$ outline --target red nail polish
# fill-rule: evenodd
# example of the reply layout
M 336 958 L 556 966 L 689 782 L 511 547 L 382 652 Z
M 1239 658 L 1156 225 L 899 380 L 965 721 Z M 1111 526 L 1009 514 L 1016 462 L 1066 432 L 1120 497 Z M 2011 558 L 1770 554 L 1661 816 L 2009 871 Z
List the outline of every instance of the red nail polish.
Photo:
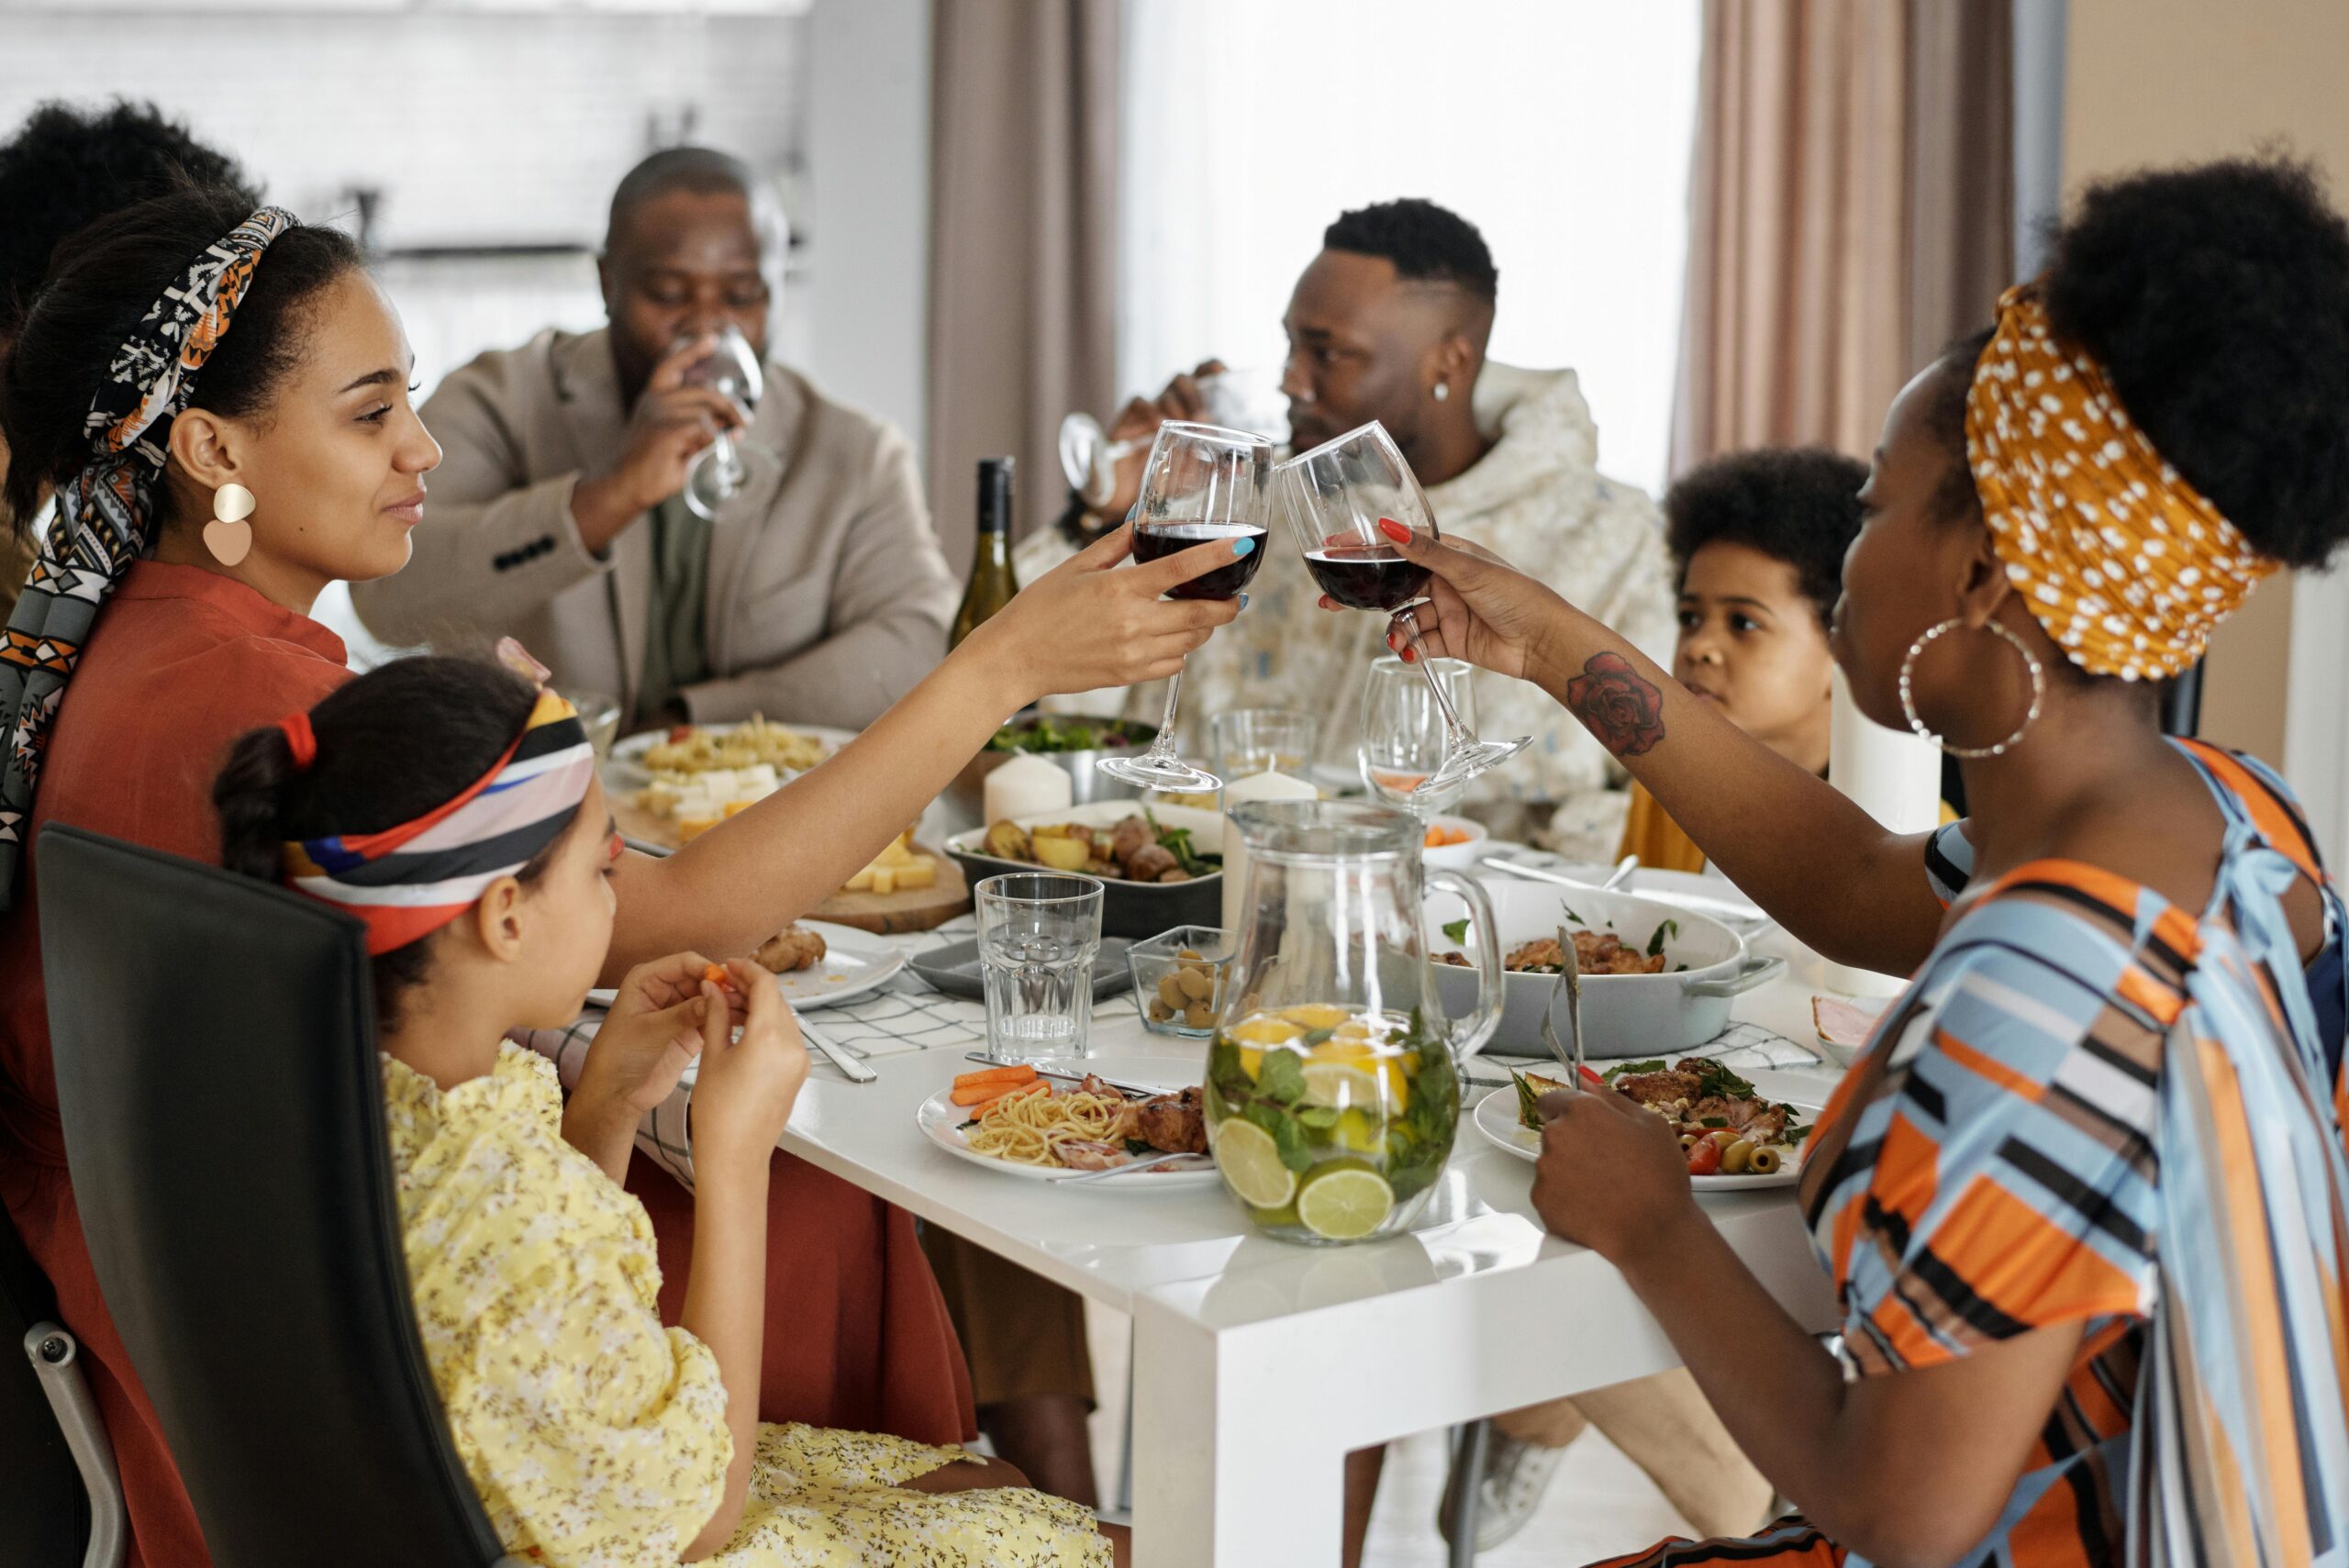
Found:
M 1401 651 L 1400 657 L 1402 661 L 1408 662 L 1416 662 L 1417 656 L 1416 651 L 1407 648 Z
M 1392 519 L 1381 517 L 1378 523 L 1378 528 L 1389 538 L 1398 542 L 1408 542 L 1412 536 L 1410 529 Z

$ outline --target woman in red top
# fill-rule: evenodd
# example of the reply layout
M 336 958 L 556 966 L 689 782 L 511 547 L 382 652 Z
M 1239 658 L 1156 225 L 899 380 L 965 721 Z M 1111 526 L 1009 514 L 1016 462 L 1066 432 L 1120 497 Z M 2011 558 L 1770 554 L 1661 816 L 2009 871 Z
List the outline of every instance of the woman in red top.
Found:
M 36 832 L 57 819 L 197 859 L 217 858 L 209 784 L 232 737 L 310 706 L 346 677 L 342 645 L 306 614 L 328 582 L 381 576 L 403 566 L 439 450 L 408 402 L 409 353 L 395 315 L 346 237 L 201 191 L 143 204 L 94 227 L 63 248 L 6 366 L 5 418 L 13 514 L 29 517 L 44 487 L 60 486 L 60 517 L 0 653 L 0 722 L 10 730 L 0 784 L 0 1193 L 77 1333 L 121 1469 L 137 1558 L 159 1568 L 208 1562 L 197 1524 L 95 1285 L 64 1164 L 35 917 Z M 1032 585 L 836 758 L 666 861 L 629 855 L 614 876 L 620 908 L 607 973 L 674 950 L 743 953 L 845 881 L 943 786 L 1008 715 L 1043 695 L 1163 677 L 1237 606 L 1159 600 L 1165 589 L 1231 558 L 1221 541 L 1124 573 L 1122 534 Z M 771 1186 L 770 1334 L 761 1415 L 950 1442 L 971 1429 L 968 1380 L 907 1215 L 781 1153 Z M 665 1176 L 639 1166 L 630 1176 L 673 1256 L 691 1211 Z M 634 1107 L 573 1099 L 568 1118 L 635 1118 Z M 250 493 L 249 546 L 240 554 L 236 522 L 233 485 Z

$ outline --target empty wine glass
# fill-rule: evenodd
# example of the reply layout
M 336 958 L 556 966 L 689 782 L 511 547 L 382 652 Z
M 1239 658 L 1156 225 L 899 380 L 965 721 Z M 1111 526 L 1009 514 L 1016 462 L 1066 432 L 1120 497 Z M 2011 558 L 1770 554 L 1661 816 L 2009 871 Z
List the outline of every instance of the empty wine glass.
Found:
M 746 423 L 763 393 L 763 377 L 759 357 L 740 330 L 730 323 L 719 330 L 711 353 L 685 372 L 684 384 L 709 386 L 733 401 Z M 697 454 L 688 468 L 684 497 L 688 508 L 705 520 L 715 520 L 719 507 L 740 491 L 748 475 L 735 434 L 721 428 L 709 446 Z
M 1137 562 L 1148 562 L 1211 539 L 1252 539 L 1254 547 L 1246 554 L 1175 587 L 1169 596 L 1194 599 L 1229 599 L 1240 594 L 1262 564 L 1266 547 L 1266 504 L 1272 450 L 1269 440 L 1247 432 L 1206 425 L 1170 421 L 1160 426 L 1146 461 L 1133 521 L 1132 555 Z M 1099 760 L 1097 770 L 1146 789 L 1203 791 L 1220 789 L 1220 778 L 1178 758 L 1174 740 L 1182 676 L 1179 669 L 1170 680 L 1158 735 L 1145 754 Z
M 1197 378 L 1207 424 L 1259 434 L 1276 446 L 1287 439 L 1287 416 L 1275 374 L 1252 368 L 1228 369 Z M 1116 492 L 1116 465 L 1149 444 L 1142 437 L 1111 441 L 1100 421 L 1081 410 L 1065 416 L 1059 431 L 1059 452 L 1068 484 L 1090 506 L 1105 506 Z
M 1406 560 L 1377 526 L 1388 518 L 1433 539 L 1442 537 L 1428 503 L 1405 458 L 1382 425 L 1374 421 L 1281 464 L 1275 473 L 1277 499 L 1312 574 L 1327 595 L 1341 606 L 1394 615 L 1407 634 L 1428 690 L 1441 711 L 1445 735 L 1443 760 L 1412 793 L 1435 796 L 1494 768 L 1529 745 L 1530 736 L 1497 742 L 1480 740 L 1462 721 L 1443 684 L 1427 666 L 1413 607 L 1424 602 L 1429 569 Z
M 1427 819 L 1454 803 L 1464 787 L 1464 782 L 1425 794 L 1419 787 L 1441 769 L 1450 744 L 1443 715 L 1433 695 L 1440 686 L 1464 725 L 1475 727 L 1475 709 L 1470 664 L 1453 659 L 1427 659 L 1419 665 L 1428 679 L 1391 653 L 1373 661 L 1364 692 L 1358 760 L 1364 784 L 1374 795 Z

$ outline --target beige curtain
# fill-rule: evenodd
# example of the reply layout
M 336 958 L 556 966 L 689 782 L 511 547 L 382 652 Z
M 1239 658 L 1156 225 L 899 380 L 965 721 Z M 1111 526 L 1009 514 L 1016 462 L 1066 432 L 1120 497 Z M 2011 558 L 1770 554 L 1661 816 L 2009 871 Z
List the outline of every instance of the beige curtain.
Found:
M 2011 251 L 2011 116 L 2006 5 L 1957 0 L 1706 0 L 1682 353 L 1673 444 L 1675 472 L 1718 452 L 1764 445 L 1824 443 L 1860 456 L 1872 450 L 1890 397 L 1943 340 L 1987 319 Z
M 1117 0 L 942 0 L 935 6 L 927 469 L 931 506 L 951 563 L 968 562 L 974 527 L 974 462 L 985 455 L 1017 455 L 1017 510 L 1022 530 L 1057 513 L 1065 489 L 1055 453 L 1058 421 L 1068 410 L 1110 408 L 1114 399 Z

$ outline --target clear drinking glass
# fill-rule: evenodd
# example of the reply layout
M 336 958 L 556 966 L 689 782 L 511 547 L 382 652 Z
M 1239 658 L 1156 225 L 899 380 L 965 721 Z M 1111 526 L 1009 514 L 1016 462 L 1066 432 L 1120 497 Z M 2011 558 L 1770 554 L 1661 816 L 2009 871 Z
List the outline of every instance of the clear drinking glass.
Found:
M 1220 427 L 1170 421 L 1160 427 L 1148 457 L 1133 522 L 1132 554 L 1137 562 L 1149 562 L 1214 539 L 1252 539 L 1251 552 L 1176 587 L 1171 596 L 1192 599 L 1229 599 L 1240 594 L 1262 565 L 1267 541 L 1266 505 L 1273 447 L 1264 438 Z M 1096 763 L 1099 772 L 1141 788 L 1201 792 L 1221 788 L 1222 779 L 1178 758 L 1174 741 L 1182 673 L 1178 671 L 1168 682 L 1167 696 L 1156 740 L 1141 756 L 1107 758 Z
M 710 386 L 733 401 L 747 421 L 763 393 L 763 375 L 758 356 L 740 331 L 730 323 L 720 330 L 713 351 L 685 373 L 685 383 Z M 735 435 L 720 428 L 713 441 L 689 464 L 684 495 L 687 506 L 703 519 L 714 520 L 720 506 L 740 492 L 748 476 Z
M 1377 526 L 1388 518 L 1434 539 L 1441 536 L 1431 508 L 1405 458 L 1382 425 L 1374 421 L 1288 461 L 1276 470 L 1275 494 L 1310 572 L 1328 595 L 1341 605 L 1395 616 L 1418 653 L 1420 635 L 1411 608 L 1424 602 L 1429 570 L 1406 561 Z M 1430 671 L 1423 651 L 1415 661 L 1442 717 L 1445 738 L 1444 758 L 1414 793 L 1440 794 L 1496 767 L 1529 745 L 1530 736 L 1499 742 L 1479 740 L 1454 710 L 1445 690 Z
M 1277 373 L 1251 367 L 1230 368 L 1197 379 L 1204 398 L 1206 421 L 1217 426 L 1256 433 L 1276 446 L 1288 439 L 1287 416 Z M 1059 432 L 1059 452 L 1068 484 L 1092 506 L 1106 505 L 1116 491 L 1116 465 L 1145 449 L 1148 441 L 1139 437 L 1112 441 L 1097 417 L 1081 411 L 1065 416 Z
M 1293 709 L 1263 707 L 1224 711 L 1212 716 L 1209 722 L 1210 753 L 1215 766 L 1226 779 L 1248 776 L 1274 769 L 1294 777 L 1303 777 L 1315 754 L 1319 720 L 1313 714 Z
M 1104 886 L 1097 878 L 1063 873 L 1010 873 L 981 880 L 974 890 L 986 1008 L 989 1053 L 999 1061 L 1014 1062 L 1086 1054 L 1092 996 L 1092 973 L 1099 947 Z
M 1453 659 L 1431 659 L 1415 667 L 1390 654 L 1375 660 L 1364 693 L 1358 760 L 1364 786 L 1376 797 L 1416 813 L 1423 821 L 1454 803 L 1465 784 L 1422 794 L 1418 787 L 1441 768 L 1447 751 L 1448 735 L 1430 682 L 1443 691 L 1463 723 L 1473 728 L 1475 722 L 1470 664 Z

